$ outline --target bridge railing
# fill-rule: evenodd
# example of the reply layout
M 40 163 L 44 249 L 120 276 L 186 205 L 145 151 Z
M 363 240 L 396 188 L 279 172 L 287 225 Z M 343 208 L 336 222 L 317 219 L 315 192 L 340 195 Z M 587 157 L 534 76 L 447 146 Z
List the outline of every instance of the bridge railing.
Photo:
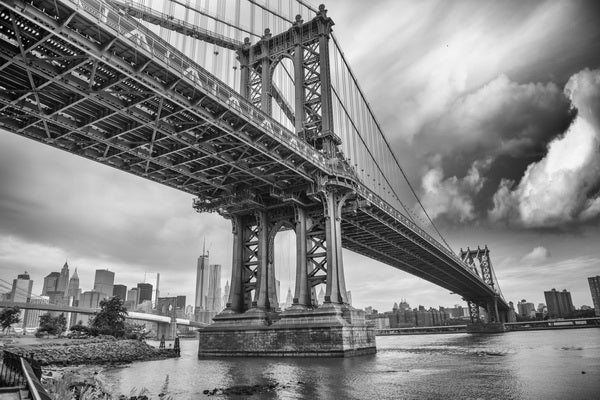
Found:
M 30 358 L 26 358 L 18 354 L 4 350 L 0 362 L 0 387 L 25 387 L 29 390 L 30 395 L 33 400 L 51 400 L 51 398 L 42 385 L 40 381 L 42 372 L 39 363 L 33 359 L 33 353 Z
M 103 24 L 115 30 L 121 40 L 130 42 L 131 46 L 151 58 L 162 62 L 169 68 L 176 71 L 191 84 L 211 94 L 237 112 L 264 129 L 271 137 L 275 138 L 290 149 L 301 155 L 310 162 L 324 171 L 332 171 L 324 155 L 303 141 L 299 137 L 262 111 L 256 107 L 236 91 L 203 68 L 180 51 L 145 26 L 126 14 L 121 14 L 116 6 L 112 6 L 109 2 L 92 0 L 64 0 L 72 4 L 75 9 L 82 9 L 95 18 L 95 22 L 99 25 Z M 143 39 L 132 33 L 137 32 L 142 35 Z

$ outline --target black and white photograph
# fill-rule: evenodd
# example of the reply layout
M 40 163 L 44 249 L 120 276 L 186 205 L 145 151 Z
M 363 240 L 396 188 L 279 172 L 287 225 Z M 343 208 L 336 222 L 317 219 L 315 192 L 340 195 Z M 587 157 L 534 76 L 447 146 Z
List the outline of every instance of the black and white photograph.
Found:
M 0 400 L 393 399 L 600 399 L 600 2 L 596 0 L 97 0 L 0 0 Z

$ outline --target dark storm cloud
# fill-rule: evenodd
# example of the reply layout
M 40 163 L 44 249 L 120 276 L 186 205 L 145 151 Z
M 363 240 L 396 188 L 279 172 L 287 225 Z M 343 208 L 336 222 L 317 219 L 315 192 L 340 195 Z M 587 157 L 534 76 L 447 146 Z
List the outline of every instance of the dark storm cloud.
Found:
M 521 177 L 530 161 L 541 159 L 545 153 L 546 146 L 552 139 L 566 130 L 573 118 L 568 99 L 554 83 L 518 84 L 501 75 L 474 92 L 460 96 L 450 105 L 444 115 L 427 123 L 415 138 L 414 146 L 421 151 L 420 160 L 429 160 L 430 169 L 426 169 L 422 179 L 424 202 L 434 216 L 444 214 L 459 222 L 470 221 L 485 213 L 492 203 L 492 196 L 501 180 L 511 176 Z
M 492 220 L 497 221 L 503 220 L 515 225 L 531 228 L 553 228 L 574 225 L 596 220 L 600 215 L 600 197 L 598 191 L 600 184 L 600 70 L 590 70 L 586 69 L 572 76 L 565 87 L 565 91 L 574 107 L 578 110 L 578 115 L 563 136 L 552 141 L 544 158 L 529 165 L 522 179 L 517 182 L 503 179 L 494 197 L 494 206 L 490 213 Z

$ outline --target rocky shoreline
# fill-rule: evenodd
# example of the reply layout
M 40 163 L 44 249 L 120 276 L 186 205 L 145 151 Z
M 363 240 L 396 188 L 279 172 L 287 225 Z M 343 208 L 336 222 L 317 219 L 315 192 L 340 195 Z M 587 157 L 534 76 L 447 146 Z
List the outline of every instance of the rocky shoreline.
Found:
M 6 345 L 2 349 L 28 357 L 33 353 L 34 358 L 43 366 L 53 365 L 62 366 L 88 364 L 119 364 L 140 361 L 154 360 L 178 357 L 177 353 L 172 349 L 158 349 L 143 341 L 135 340 L 120 340 L 110 337 L 101 338 L 58 340 L 50 340 L 44 343 L 23 345 Z

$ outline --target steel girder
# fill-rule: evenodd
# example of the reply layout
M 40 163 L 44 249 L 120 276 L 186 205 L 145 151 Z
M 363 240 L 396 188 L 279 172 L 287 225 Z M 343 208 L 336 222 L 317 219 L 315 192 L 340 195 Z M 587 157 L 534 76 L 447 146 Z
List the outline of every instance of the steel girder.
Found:
M 281 191 L 311 183 L 311 175 L 316 169 L 308 156 L 298 154 L 290 143 L 265 129 L 252 118 L 244 118 L 244 112 L 254 111 L 229 106 L 224 99 L 202 90 L 194 80 L 201 77 L 196 73 L 191 81 L 171 71 L 154 58 L 135 48 L 123 36 L 111 34 L 110 29 L 99 29 L 86 13 L 55 2 L 35 1 L 31 4 L 13 0 L 11 7 L 0 9 L 5 17 L 0 20 L 1 47 L 0 54 L 2 90 L 0 94 L 0 125 L 6 129 L 59 148 L 148 178 L 206 198 L 217 199 L 245 187 L 251 187 L 258 192 L 267 193 L 274 187 Z M 256 110 L 262 121 L 268 120 Z M 212 89 L 220 89 L 215 81 Z

